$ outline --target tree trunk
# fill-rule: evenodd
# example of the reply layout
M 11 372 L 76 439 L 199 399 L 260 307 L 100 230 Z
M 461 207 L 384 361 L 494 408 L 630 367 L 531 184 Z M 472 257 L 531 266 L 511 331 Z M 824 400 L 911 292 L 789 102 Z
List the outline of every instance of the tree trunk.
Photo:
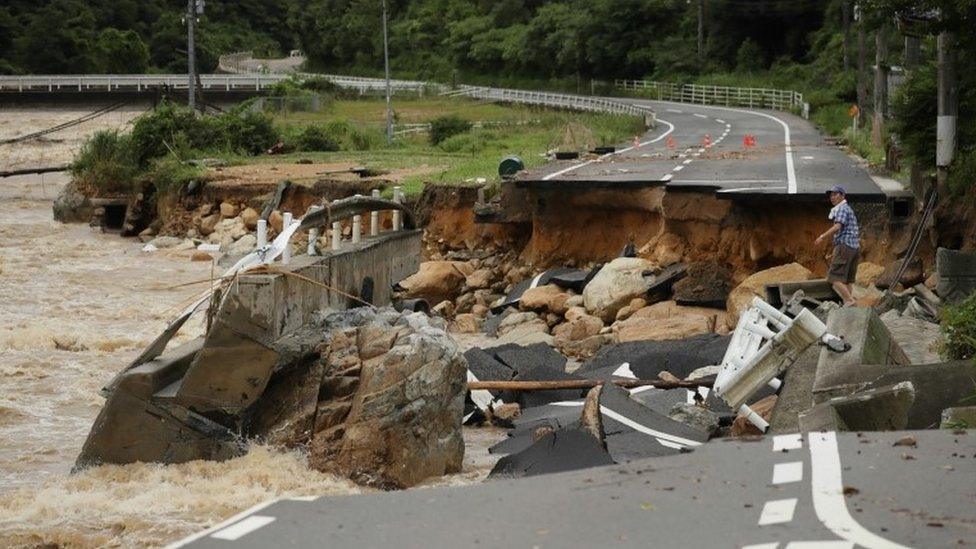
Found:
M 698 11 L 697 30 L 697 51 L 699 66 L 703 66 L 704 62 L 704 0 L 698 0 L 697 13 Z
M 876 32 L 876 47 L 874 93 L 874 110 L 872 128 L 872 141 L 875 146 L 884 147 L 886 142 L 884 132 L 888 101 L 887 86 L 887 57 L 888 53 L 887 42 L 887 25 L 883 22 Z
M 858 116 L 863 120 L 864 114 L 868 112 L 868 90 L 866 78 L 866 46 L 865 27 L 862 14 L 862 16 L 858 22 L 858 34 L 857 38 L 858 46 L 857 71 L 857 100 L 859 109 L 862 114 Z
M 843 47 L 843 68 L 845 71 L 851 69 L 851 34 L 850 30 L 851 22 L 851 5 L 849 0 L 843 0 L 841 4 L 842 10 Z

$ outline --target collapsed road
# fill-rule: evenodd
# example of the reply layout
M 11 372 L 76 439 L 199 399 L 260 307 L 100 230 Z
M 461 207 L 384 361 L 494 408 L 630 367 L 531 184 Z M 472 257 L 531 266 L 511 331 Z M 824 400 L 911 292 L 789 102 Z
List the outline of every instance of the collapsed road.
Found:
M 394 541 L 400 547 L 450 547 L 463 546 L 518 547 L 616 546 L 629 547 L 727 547 L 772 548 L 935 547 L 969 543 L 976 529 L 976 508 L 972 504 L 976 489 L 976 441 L 972 432 L 922 431 L 860 434 L 827 432 L 708 443 L 690 453 L 529 479 L 504 480 L 463 488 L 452 487 L 336 498 L 328 497 L 268 502 L 169 547 L 174 548 L 305 546 L 354 547 L 382 547 Z

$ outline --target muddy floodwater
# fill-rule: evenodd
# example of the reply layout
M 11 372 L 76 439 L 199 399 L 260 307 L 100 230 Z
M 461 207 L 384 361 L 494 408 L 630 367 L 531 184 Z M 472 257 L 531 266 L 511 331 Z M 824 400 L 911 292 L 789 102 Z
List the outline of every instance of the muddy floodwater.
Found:
M 143 253 L 139 241 L 106 234 L 82 225 L 63 225 L 52 220 L 51 202 L 67 178 L 63 174 L 0 179 L 0 548 L 54 544 L 64 547 L 127 547 L 164 545 L 268 499 L 313 494 L 355 494 L 362 490 L 349 481 L 308 469 L 304 455 L 254 445 L 245 456 L 225 462 L 196 462 L 167 466 L 148 464 L 98 467 L 71 475 L 72 464 L 103 401 L 98 390 L 147 345 L 183 305 L 207 285 L 185 285 L 210 279 L 213 267 L 207 262 L 191 262 L 186 254 Z M 65 163 L 92 128 L 124 126 L 138 111 L 134 110 L 51 136 L 59 139 L 0 147 L 0 164 L 7 169 Z M 467 449 L 464 472 L 426 484 L 469 484 L 483 479 L 493 462 L 485 448 L 505 435 L 498 429 L 466 430 Z M 94 109 L 17 112 L 0 109 L 0 138 L 52 126 Z M 190 322 L 176 341 L 184 341 L 200 334 L 203 326 Z

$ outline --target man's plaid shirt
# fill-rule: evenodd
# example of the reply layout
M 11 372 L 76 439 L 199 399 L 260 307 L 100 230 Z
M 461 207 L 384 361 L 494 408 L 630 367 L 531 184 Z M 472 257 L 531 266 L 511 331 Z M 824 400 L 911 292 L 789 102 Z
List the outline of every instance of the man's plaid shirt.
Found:
M 840 223 L 842 227 L 833 237 L 834 244 L 843 244 L 851 248 L 859 249 L 859 226 L 855 215 L 852 209 L 845 200 L 836 206 L 829 215 L 829 219 L 836 223 Z

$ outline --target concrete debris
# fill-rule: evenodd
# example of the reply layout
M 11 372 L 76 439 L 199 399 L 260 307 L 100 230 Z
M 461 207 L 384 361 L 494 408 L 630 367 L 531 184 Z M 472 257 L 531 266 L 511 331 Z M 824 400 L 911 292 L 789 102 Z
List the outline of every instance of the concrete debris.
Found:
M 937 293 L 945 302 L 950 304 L 959 302 L 976 292 L 976 254 L 942 248 L 938 248 L 936 255 L 936 267 L 938 275 Z
M 879 317 L 888 329 L 892 338 L 904 352 L 910 364 L 929 364 L 941 361 L 939 350 L 944 340 L 943 334 L 940 326 L 936 323 L 899 314 L 896 310 L 890 310 Z
M 702 406 L 695 404 L 685 402 L 681 402 L 674 405 L 668 415 L 669 418 L 699 430 L 710 436 L 714 436 L 717 432 L 720 424 L 719 417 L 716 413 Z
M 767 285 L 777 284 L 785 282 L 792 282 L 810 280 L 814 278 L 811 271 L 798 263 L 789 263 L 754 273 L 741 282 L 737 287 L 730 292 L 726 305 L 728 326 L 731 330 L 736 326 L 740 314 L 752 306 L 752 301 L 754 297 L 766 298 L 765 289 Z
M 855 393 L 849 396 L 832 398 L 799 415 L 799 424 L 801 432 L 821 431 L 825 430 L 838 431 L 871 431 L 904 430 L 908 427 L 910 410 L 916 398 L 916 390 L 911 382 L 902 382 L 897 384 L 884 386 Z
M 827 331 L 832 334 L 841 334 L 851 347 L 849 351 L 842 353 L 837 353 L 825 348 L 821 350 L 815 378 L 814 393 L 836 394 L 837 391 L 844 392 L 846 386 L 855 386 L 861 382 L 861 365 L 908 365 L 910 361 L 884 324 L 872 309 L 851 307 L 834 310 L 829 314 L 827 325 Z

